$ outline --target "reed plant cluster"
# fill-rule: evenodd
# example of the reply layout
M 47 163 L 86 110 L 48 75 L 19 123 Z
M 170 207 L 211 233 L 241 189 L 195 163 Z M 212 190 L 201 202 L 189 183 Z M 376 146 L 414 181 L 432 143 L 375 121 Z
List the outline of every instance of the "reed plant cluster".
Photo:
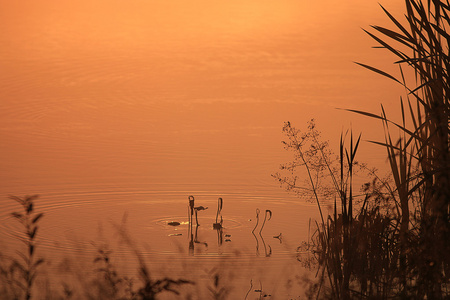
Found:
M 428 1 L 406 0 L 406 20 L 399 20 L 383 9 L 396 28 L 393 30 L 377 26 L 372 27 L 376 33 L 367 32 L 383 49 L 387 49 L 396 57 L 400 72 L 400 79 L 377 68 L 363 64 L 358 64 L 396 82 L 405 88 L 406 98 L 400 98 L 401 121 L 390 120 L 382 105 L 380 115 L 363 111 L 349 110 L 381 121 L 385 134 L 385 140 L 371 142 L 386 149 L 391 173 L 391 181 L 382 179 L 372 173 L 373 180 L 364 185 L 362 198 L 355 197 L 352 187 L 352 178 L 357 164 L 355 157 L 360 138 L 354 143 L 351 136 L 347 148 L 341 136 L 340 154 L 335 162 L 328 151 L 325 143 L 319 141 L 317 131 L 310 125 L 308 132 L 302 133 L 287 123 L 284 128 L 288 140 L 284 145 L 295 153 L 293 162 L 281 167 L 286 172 L 274 175 L 288 190 L 305 191 L 297 182 L 296 171 L 300 167 L 306 170 L 309 183 L 307 187 L 317 202 L 322 219 L 313 240 L 317 260 L 322 269 L 326 288 L 317 291 L 318 295 L 335 299 L 370 298 L 442 299 L 450 296 L 450 223 L 449 217 L 450 207 L 449 98 L 450 94 L 449 77 L 450 59 L 449 55 L 450 37 L 448 30 L 450 23 L 450 5 L 448 1 Z M 334 188 L 334 213 L 328 216 L 323 215 L 319 197 L 325 175 Z M 406 80 L 408 72 L 414 74 L 415 82 L 411 84 Z M 393 132 L 401 132 L 397 137 Z

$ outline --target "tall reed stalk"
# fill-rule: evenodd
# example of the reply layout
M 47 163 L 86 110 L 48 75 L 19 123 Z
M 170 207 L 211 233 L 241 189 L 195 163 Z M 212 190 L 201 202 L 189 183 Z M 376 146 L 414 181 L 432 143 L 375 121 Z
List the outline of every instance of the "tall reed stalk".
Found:
M 345 142 L 348 133 L 341 135 L 339 153 L 337 161 L 333 157 L 327 142 L 322 142 L 313 122 L 311 120 L 307 132 L 303 133 L 293 127 L 288 121 L 283 129 L 289 140 L 284 143 L 286 148 L 294 152 L 294 162 L 280 166 L 282 170 L 289 172 L 287 176 L 278 173 L 273 176 L 285 187 L 289 190 L 295 190 L 301 193 L 309 193 L 317 203 L 322 223 L 318 225 L 315 243 L 316 251 L 319 255 L 318 260 L 327 276 L 331 293 L 335 299 L 348 299 L 350 295 L 350 285 L 357 266 L 354 259 L 358 230 L 354 223 L 355 197 L 353 193 L 353 183 L 354 167 L 357 163 L 356 154 L 360 141 L 360 135 L 355 141 L 351 132 L 349 136 L 350 141 L 347 147 Z M 325 217 L 321 208 L 323 201 L 329 200 L 334 197 L 334 214 Z M 306 186 L 298 183 L 296 173 L 299 167 L 306 170 Z M 322 184 L 325 179 L 331 182 L 330 187 L 326 189 Z
M 399 79 L 379 69 L 362 64 L 359 64 L 403 85 L 407 92 L 406 101 L 401 100 L 402 122 L 394 122 L 388 118 L 383 108 L 380 116 L 359 110 L 354 112 L 382 120 L 386 135 L 385 143 L 379 143 L 386 148 L 396 188 L 396 196 L 401 210 L 401 222 L 399 240 L 400 246 L 399 265 L 403 275 L 402 280 L 404 291 L 415 289 L 418 296 L 433 299 L 442 298 L 449 283 L 450 265 L 450 256 L 441 254 L 450 252 L 450 157 L 449 148 L 450 134 L 449 121 L 450 111 L 449 98 L 450 94 L 449 77 L 450 59 L 449 55 L 450 37 L 448 31 L 450 24 L 450 5 L 448 1 L 428 1 L 406 0 L 406 22 L 401 22 L 390 14 L 387 10 L 383 9 L 397 29 L 392 30 L 377 26 L 372 26 L 382 37 L 366 32 L 384 48 L 391 52 L 398 60 L 401 78 Z M 412 88 L 405 79 L 404 72 L 405 68 L 413 71 L 416 80 Z M 389 125 L 393 125 L 402 132 L 395 143 Z M 407 277 L 415 277 L 414 286 L 407 286 Z M 413 126 L 407 126 L 408 120 Z

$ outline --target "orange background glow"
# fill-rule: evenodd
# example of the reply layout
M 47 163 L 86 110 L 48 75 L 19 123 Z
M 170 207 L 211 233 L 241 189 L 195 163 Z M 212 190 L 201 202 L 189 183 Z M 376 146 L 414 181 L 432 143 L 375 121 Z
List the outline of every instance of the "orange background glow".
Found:
M 358 61 L 395 73 L 394 59 L 383 50 L 370 48 L 376 44 L 361 29 L 373 24 L 390 26 L 377 1 L 237 0 L 215 1 L 148 0 L 12 1 L 0 0 L 0 209 L 6 220 L 12 206 L 6 195 L 42 194 L 38 207 L 46 211 L 42 234 L 42 247 L 53 248 L 53 240 L 63 240 L 68 232 L 81 232 L 81 236 L 94 235 L 98 220 L 119 220 L 125 211 L 129 212 L 133 236 L 163 241 L 168 235 L 155 229 L 163 217 L 184 216 L 187 195 L 196 195 L 202 205 L 214 207 L 218 196 L 224 198 L 224 218 L 233 218 L 233 224 L 241 224 L 233 233 L 236 240 L 249 241 L 247 236 L 256 207 L 273 209 L 274 216 L 267 230 L 272 236 L 282 232 L 287 240 L 292 233 L 292 246 L 306 233 L 308 218 L 317 214 L 316 207 L 301 201 L 282 190 L 271 176 L 290 156 L 282 147 L 282 126 L 286 120 L 299 128 L 306 128 L 306 122 L 313 118 L 325 138 L 336 149 L 341 131 L 351 128 L 365 140 L 377 140 L 384 136 L 378 122 L 335 108 L 351 108 L 379 113 L 381 102 L 395 116 L 402 89 L 393 83 L 354 64 Z M 358 158 L 380 168 L 385 165 L 384 150 L 362 142 Z M 395 15 L 402 14 L 402 1 L 391 1 L 385 6 Z M 273 246 L 274 253 L 283 253 L 284 245 Z M 302 227 L 301 233 L 293 231 Z

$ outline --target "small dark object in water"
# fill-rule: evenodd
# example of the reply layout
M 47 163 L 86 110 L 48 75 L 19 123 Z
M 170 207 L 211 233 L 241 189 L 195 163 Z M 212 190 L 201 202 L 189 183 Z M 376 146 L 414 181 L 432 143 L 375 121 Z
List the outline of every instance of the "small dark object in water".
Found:
M 167 225 L 172 226 L 178 226 L 182 223 L 175 221 L 170 221 L 172 222 L 168 222 Z
M 225 237 L 231 237 L 231 234 L 226 234 Z
M 226 239 L 225 242 L 231 242 L 231 239 Z
M 221 229 L 222 227 L 221 223 L 213 223 L 213 229 Z
M 194 207 L 195 210 L 200 211 L 208 209 L 208 207 L 200 206 L 196 207 Z
M 281 245 L 282 241 L 282 233 L 278 234 L 280 235 L 274 236 L 272 237 L 275 238 L 279 240 Z

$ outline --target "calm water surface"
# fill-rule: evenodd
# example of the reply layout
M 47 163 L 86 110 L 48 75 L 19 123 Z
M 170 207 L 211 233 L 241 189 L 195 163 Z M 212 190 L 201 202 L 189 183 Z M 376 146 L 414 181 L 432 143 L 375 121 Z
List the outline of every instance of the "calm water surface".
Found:
M 283 122 L 288 121 L 303 129 L 309 119 L 315 118 L 324 137 L 335 147 L 342 129 L 351 127 L 369 140 L 383 137 L 376 122 L 335 109 L 339 107 L 378 111 L 380 101 L 393 110 L 402 90 L 388 81 L 355 65 L 351 61 L 360 61 L 390 70 L 392 59 L 382 51 L 370 49 L 374 44 L 359 27 L 388 24 L 376 1 L 289 1 L 190 1 L 189 5 L 181 1 L 78 1 L 75 5 L 46 0 L 24 4 L 0 0 L 0 17 L 3 29 L 0 34 L 0 165 L 0 222 L 2 243 L 12 251 L 19 228 L 8 214 L 19 208 L 7 195 L 41 194 L 35 209 L 45 212 L 39 237 L 41 254 L 62 253 L 92 259 L 97 244 L 107 240 L 122 259 L 124 268 L 135 266 L 129 249 L 118 242 L 116 225 L 125 219 L 128 231 L 142 252 L 149 257 L 158 273 L 174 276 L 196 269 L 205 278 L 206 271 L 222 263 L 224 257 L 232 257 L 240 271 L 241 287 L 234 292 L 244 296 L 251 279 L 257 280 L 261 267 L 270 270 L 266 274 L 277 275 L 295 262 L 297 245 L 308 237 L 309 218 L 318 219 L 316 206 L 283 191 L 270 176 L 290 157 L 281 146 Z M 168 226 L 169 221 L 186 222 L 188 195 L 194 195 L 198 204 L 209 208 L 201 212 L 194 253 L 189 255 L 188 225 Z M 273 211 L 273 218 L 267 222 L 261 237 L 252 235 L 256 208 Z M 361 145 L 361 158 L 382 169 L 384 152 L 365 144 Z M 223 244 L 219 244 L 217 231 L 213 230 L 218 196 L 224 199 L 223 217 L 224 221 Z M 385 6 L 394 13 L 401 13 L 402 1 L 392 1 Z M 280 284 L 264 274 L 265 285 L 274 292 Z M 283 235 L 282 243 L 272 236 Z

